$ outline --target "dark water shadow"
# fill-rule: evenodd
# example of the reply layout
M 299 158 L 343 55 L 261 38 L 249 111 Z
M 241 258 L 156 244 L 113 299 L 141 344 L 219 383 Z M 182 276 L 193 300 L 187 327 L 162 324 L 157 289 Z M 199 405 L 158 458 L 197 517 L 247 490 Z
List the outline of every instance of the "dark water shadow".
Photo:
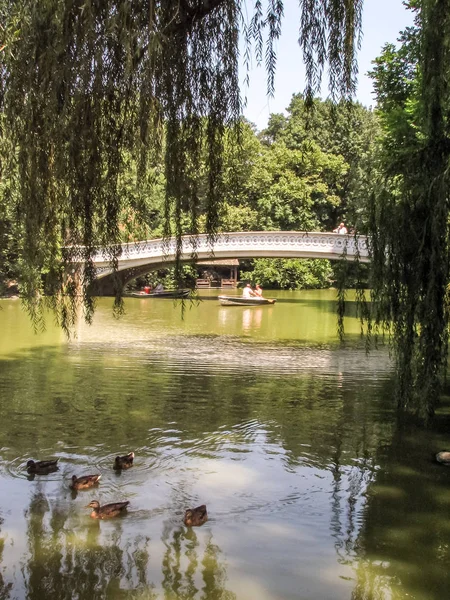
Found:
M 450 572 L 448 568 L 450 561 L 450 521 L 448 517 L 450 506 L 450 468 L 437 464 L 435 454 L 449 445 L 450 420 L 448 414 L 438 416 L 427 430 L 406 418 L 399 420 L 390 443 L 380 449 L 377 454 L 378 470 L 375 482 L 369 487 L 362 525 L 356 546 L 359 557 L 356 585 L 351 600 L 365 600 L 369 598 L 384 598 L 383 590 L 391 589 L 393 594 L 406 595 L 413 598 L 447 598 L 450 587 Z

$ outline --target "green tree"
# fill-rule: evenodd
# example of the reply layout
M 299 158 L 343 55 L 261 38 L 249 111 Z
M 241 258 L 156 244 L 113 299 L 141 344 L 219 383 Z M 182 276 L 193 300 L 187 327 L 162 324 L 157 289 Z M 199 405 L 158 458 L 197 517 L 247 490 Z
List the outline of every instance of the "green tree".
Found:
M 323 288 L 329 287 L 331 281 L 332 271 L 329 261 L 320 259 L 309 259 L 305 260 L 295 259 L 255 259 L 252 271 L 245 271 L 241 272 L 241 279 L 250 281 L 254 284 L 258 283 L 264 287 L 295 290 L 300 289 Z
M 299 149 L 291 150 L 283 143 L 274 143 L 265 153 L 266 159 L 261 167 L 265 170 L 265 177 L 268 185 L 262 185 L 260 189 L 260 197 L 257 204 L 261 229 L 301 230 L 328 229 L 330 212 L 339 202 L 337 192 L 342 185 L 347 168 L 343 157 L 323 153 L 315 143 L 306 143 Z
M 163 163 L 157 164 L 147 170 L 145 174 L 139 176 L 137 172 L 137 161 L 130 158 L 126 161 L 126 165 L 118 180 L 118 193 L 122 201 L 122 207 L 119 219 L 119 228 L 122 242 L 128 242 L 158 237 L 162 237 L 164 228 L 164 197 L 165 181 Z
M 331 221 L 330 217 L 340 200 L 339 193 L 344 185 L 348 167 L 342 157 L 323 152 L 315 142 L 306 141 L 294 149 L 290 148 L 281 140 L 269 145 L 261 143 L 251 125 L 244 124 L 239 145 L 227 144 L 224 162 L 226 166 L 224 181 L 224 215 L 228 214 L 233 206 L 232 214 L 241 214 L 243 230 L 254 228 L 262 230 L 300 230 L 329 229 Z
M 450 3 L 446 1 L 419 0 L 409 3 L 415 14 L 415 26 L 402 33 L 398 50 L 389 44 L 375 63 L 372 71 L 384 133 L 381 160 L 382 176 L 377 182 L 370 228 L 373 248 L 373 298 L 376 306 L 375 323 L 392 327 L 394 348 L 398 374 L 398 404 L 425 417 L 433 414 L 437 403 L 448 352 L 448 310 L 447 291 L 449 283 L 449 195 L 448 166 L 450 158 L 450 105 L 448 91 L 450 76 Z
M 10 281 L 16 281 L 20 273 L 19 260 L 19 243 L 20 239 L 19 230 L 14 219 L 13 208 L 14 204 L 11 198 L 11 193 L 10 178 L 0 164 L 0 196 L 3 200 L 0 204 L 0 295 L 6 292 Z M 6 144 L 4 140 L 0 137 L 0 144 Z
M 7 214 L 0 214 L 0 295 L 6 292 L 9 284 L 17 281 L 19 273 L 19 248 L 17 232 L 14 227 L 14 220 Z
M 0 0 L 0 88 L 1 136 L 11 148 L 1 154 L 1 164 L 11 166 L 13 195 L 23 233 L 22 288 L 30 310 L 35 314 L 43 297 L 41 271 L 47 269 L 47 290 L 57 299 L 60 291 L 75 293 L 74 285 L 65 288 L 64 267 L 79 259 L 83 267 L 83 297 L 88 319 L 94 309 L 88 290 L 96 271 L 91 260 L 98 246 L 107 247 L 112 265 L 116 265 L 122 233 L 119 226 L 124 202 L 119 190 L 128 154 L 137 158 L 137 176 L 141 178 L 164 152 L 165 188 L 164 233 L 177 235 L 198 232 L 199 200 L 198 175 L 203 158 L 206 162 L 206 230 L 212 234 L 217 230 L 223 196 L 223 163 L 226 127 L 238 125 L 241 111 L 238 71 L 238 44 L 240 27 L 250 51 L 253 45 L 258 61 L 267 65 L 269 90 L 273 89 L 276 57 L 274 47 L 280 35 L 283 12 L 283 0 L 256 0 L 249 21 L 245 18 L 241 0 L 155 0 L 151 2 L 122 0 L 87 2 L 83 0 L 47 0 L 37 3 L 26 0 Z M 324 11 L 324 0 L 312 0 L 300 6 L 300 40 L 307 68 L 306 89 L 311 97 L 320 87 L 325 58 L 331 71 L 330 84 L 333 94 L 349 94 L 355 89 L 355 55 L 361 23 L 361 0 L 334 2 Z
M 342 157 L 347 166 L 346 173 L 335 189 L 336 200 L 334 210 L 328 213 L 327 229 L 334 228 L 339 221 L 344 220 L 352 227 L 362 230 L 367 223 L 368 201 L 376 169 L 377 147 L 377 140 L 381 133 L 377 114 L 358 103 L 324 101 L 316 98 L 311 107 L 302 94 L 295 94 L 287 110 L 287 116 L 276 114 L 270 117 L 267 129 L 262 132 L 262 139 L 267 145 L 282 141 L 290 149 L 301 149 L 311 142 L 327 155 Z

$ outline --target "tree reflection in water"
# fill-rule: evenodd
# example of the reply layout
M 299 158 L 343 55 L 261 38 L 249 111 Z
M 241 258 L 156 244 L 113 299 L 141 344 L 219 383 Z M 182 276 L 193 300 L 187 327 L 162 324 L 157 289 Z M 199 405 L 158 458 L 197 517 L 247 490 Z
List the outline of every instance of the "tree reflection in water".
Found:
M 341 416 L 337 422 L 334 431 L 333 453 L 329 460 L 333 476 L 333 487 L 331 507 L 332 516 L 331 521 L 331 528 L 335 542 L 335 547 L 339 562 L 343 564 L 351 564 L 357 555 L 358 541 L 362 519 L 362 515 L 366 501 L 366 493 L 370 484 L 375 480 L 376 462 L 371 453 L 369 446 L 368 433 L 364 427 L 355 440 L 358 447 L 356 455 L 361 457 L 356 466 L 345 464 L 345 450 L 342 443 L 347 412 L 345 406 Z
M 202 574 L 203 574 L 204 585 L 202 589 L 203 593 L 201 598 L 205 600 L 236 600 L 236 595 L 224 588 L 226 577 L 225 569 L 220 563 L 218 558 L 220 551 L 217 545 L 213 544 L 211 537 L 207 544 L 202 562 L 203 568 Z
M 212 542 L 211 534 L 206 542 L 201 562 L 200 573 L 203 580 L 203 585 L 199 580 L 195 581 L 199 565 L 199 556 L 200 544 L 195 530 L 191 528 L 186 529 L 181 527 L 171 532 L 166 525 L 163 531 L 162 539 L 166 548 L 162 564 L 163 580 L 163 586 L 166 600 L 186 600 L 197 597 L 203 600 L 236 600 L 235 594 L 225 589 L 227 577 L 225 569 L 220 562 L 220 548 Z M 197 585 L 202 585 L 200 596 Z M 187 561 L 186 567 L 181 566 Z
M 7 600 L 10 596 L 10 592 L 13 585 L 11 582 L 5 583 L 1 569 L 0 572 L 0 600 Z M 3 557 L 4 545 L 4 538 L 0 536 L 0 565 Z M 0 517 L 0 525 L 4 524 L 3 523 L 3 518 Z
M 124 540 L 123 529 L 126 520 L 119 518 L 109 522 L 114 528 L 107 531 L 108 538 L 105 542 L 104 523 L 86 518 L 86 527 L 75 520 L 68 503 L 63 499 L 48 499 L 43 488 L 38 488 L 31 498 L 29 507 L 25 514 L 27 522 L 28 560 L 22 564 L 27 600 L 94 600 L 102 598 L 121 599 L 129 598 L 151 600 L 158 597 L 154 583 L 147 580 L 150 560 L 148 548 L 150 540 L 145 535 Z M 226 571 L 220 560 L 220 549 L 213 543 L 211 533 L 205 532 L 208 538 L 200 543 L 195 530 L 182 527 L 174 529 L 170 523 L 164 526 L 162 539 L 164 546 L 161 569 L 163 594 L 166 599 L 235 600 L 235 595 L 226 589 Z M 12 587 L 11 583 L 5 585 L 0 576 L 0 600 L 6 600 Z
M 450 522 L 448 518 L 448 508 L 450 500 L 448 470 L 435 462 L 433 456 L 438 441 L 435 435 L 440 435 L 438 422 L 433 423 L 435 432 L 418 427 L 413 424 L 399 422 L 391 443 L 380 449 L 377 458 L 379 466 L 375 482 L 369 488 L 357 545 L 359 560 L 356 571 L 356 582 L 351 600 L 388 600 L 408 598 L 419 600 L 430 600 L 448 598 L 450 586 Z M 450 427 L 450 419 L 446 418 L 441 422 L 446 438 Z
M 129 547 L 131 555 L 124 555 L 121 542 L 122 526 L 118 518 L 110 546 L 100 543 L 101 527 L 99 521 L 89 520 L 85 539 L 80 539 L 77 534 L 71 531 L 69 520 L 69 509 L 61 500 L 49 502 L 42 491 L 37 491 L 32 497 L 26 516 L 28 524 L 27 531 L 30 558 L 23 568 L 28 599 L 35 600 L 72 599 L 121 598 L 134 597 L 134 588 L 140 589 L 147 588 L 146 575 L 146 566 L 149 558 L 145 548 L 148 539 L 136 539 L 136 544 L 143 542 L 144 547 Z M 127 591 L 121 586 L 128 583 Z M 146 593 L 147 598 L 155 597 Z

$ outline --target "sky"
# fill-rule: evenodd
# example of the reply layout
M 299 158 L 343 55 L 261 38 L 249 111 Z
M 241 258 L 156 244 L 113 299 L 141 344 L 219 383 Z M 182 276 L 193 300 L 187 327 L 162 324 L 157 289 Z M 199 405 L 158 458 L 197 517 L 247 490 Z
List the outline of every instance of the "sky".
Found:
M 256 125 L 258 130 L 266 128 L 270 113 L 283 113 L 289 104 L 293 94 L 303 91 L 305 84 L 301 50 L 298 44 L 298 29 L 300 13 L 298 0 L 284 0 L 284 16 L 281 37 L 277 45 L 277 65 L 274 97 L 268 98 L 266 93 L 267 85 L 264 66 L 259 67 L 252 65 L 249 88 L 241 84 L 242 96 L 247 98 L 247 105 L 244 109 L 244 116 Z M 358 54 L 359 72 L 356 99 L 366 106 L 373 106 L 372 83 L 366 73 L 372 68 L 371 61 L 378 56 L 383 45 L 388 42 L 395 43 L 401 30 L 412 24 L 413 18 L 411 11 L 407 10 L 401 0 L 364 0 L 363 19 L 363 36 L 361 48 Z M 326 87 L 324 87 L 324 96 L 326 96 Z M 242 68 L 242 82 L 244 75 Z

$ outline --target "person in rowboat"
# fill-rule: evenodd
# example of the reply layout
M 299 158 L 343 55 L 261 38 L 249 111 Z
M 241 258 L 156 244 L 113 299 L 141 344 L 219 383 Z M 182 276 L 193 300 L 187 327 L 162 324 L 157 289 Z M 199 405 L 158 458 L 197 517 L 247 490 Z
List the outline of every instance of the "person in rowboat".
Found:
M 244 289 L 242 294 L 243 298 L 250 298 L 255 296 L 255 293 L 252 288 L 249 282 Z
M 254 296 L 262 298 L 263 296 L 263 291 L 260 285 L 261 284 L 256 284 L 254 292 Z

